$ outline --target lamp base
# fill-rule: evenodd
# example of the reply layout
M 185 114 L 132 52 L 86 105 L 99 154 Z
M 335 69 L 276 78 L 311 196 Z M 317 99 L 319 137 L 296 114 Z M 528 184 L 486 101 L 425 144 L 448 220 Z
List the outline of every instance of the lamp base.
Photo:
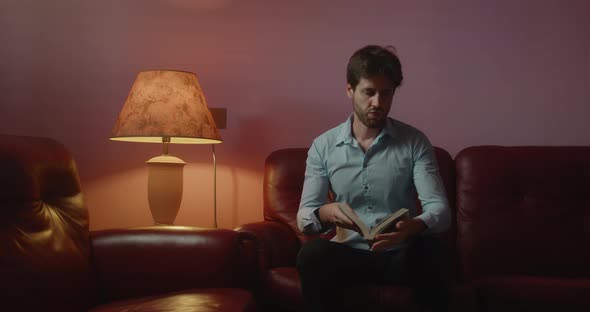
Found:
M 179 158 L 169 155 L 162 155 L 153 158 L 147 161 L 148 169 L 148 200 L 152 216 L 156 225 L 172 225 L 177 215 L 182 200 L 183 186 L 183 168 L 186 163 Z

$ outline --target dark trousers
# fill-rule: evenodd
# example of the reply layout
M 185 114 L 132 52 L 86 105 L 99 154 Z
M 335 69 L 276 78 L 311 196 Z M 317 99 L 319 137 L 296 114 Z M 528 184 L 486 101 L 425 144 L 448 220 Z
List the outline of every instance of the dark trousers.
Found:
M 297 269 L 300 275 L 305 303 L 308 311 L 352 311 L 351 305 L 346 302 L 348 298 L 343 298 L 343 294 L 355 295 L 341 290 L 361 285 L 381 285 L 385 284 L 405 286 L 413 288 L 420 311 L 448 311 L 448 258 L 443 244 L 433 237 L 424 235 L 414 239 L 406 247 L 396 251 L 378 252 L 357 249 L 341 244 L 322 239 L 315 239 L 305 243 L 298 255 L 297 262 Z M 353 301 L 360 299 L 352 297 Z

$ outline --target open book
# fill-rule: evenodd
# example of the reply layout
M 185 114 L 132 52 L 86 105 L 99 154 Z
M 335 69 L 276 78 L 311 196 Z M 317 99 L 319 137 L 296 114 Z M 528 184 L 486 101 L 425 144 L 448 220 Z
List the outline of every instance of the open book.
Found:
M 370 228 L 360 219 L 348 204 L 343 202 L 339 202 L 338 205 L 339 209 L 348 217 L 350 218 L 360 231 L 360 233 L 366 240 L 370 242 L 374 241 L 377 234 L 391 232 L 395 231 L 395 224 L 403 218 L 408 215 L 409 211 L 405 208 L 401 208 L 392 214 L 388 216 L 376 224 L 374 227 Z

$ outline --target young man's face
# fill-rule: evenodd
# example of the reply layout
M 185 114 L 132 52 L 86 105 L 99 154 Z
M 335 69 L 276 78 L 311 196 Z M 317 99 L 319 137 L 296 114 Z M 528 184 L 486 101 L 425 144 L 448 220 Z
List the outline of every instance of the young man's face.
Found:
M 355 119 L 361 121 L 367 128 L 383 128 L 387 119 L 391 106 L 393 97 L 395 92 L 395 88 L 391 80 L 382 75 L 378 75 L 370 78 L 361 78 L 354 90 L 351 85 L 347 85 L 347 96 L 352 99 Z

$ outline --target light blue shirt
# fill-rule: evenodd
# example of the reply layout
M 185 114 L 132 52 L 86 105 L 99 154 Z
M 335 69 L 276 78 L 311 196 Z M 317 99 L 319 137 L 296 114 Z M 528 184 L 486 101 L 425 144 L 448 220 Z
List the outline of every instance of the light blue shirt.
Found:
M 424 221 L 430 232 L 441 232 L 448 228 L 451 219 L 449 206 L 432 145 L 427 138 L 420 130 L 389 117 L 384 128 L 374 140 L 370 147 L 364 152 L 352 134 L 352 115 L 347 121 L 317 137 L 308 151 L 304 183 L 300 205 L 297 216 L 297 223 L 300 230 L 305 233 L 319 233 L 331 230 L 323 226 L 314 212 L 329 201 L 327 197 L 330 187 L 334 193 L 336 202 L 347 202 L 367 226 L 372 227 L 381 219 L 401 208 L 409 209 L 411 217 L 416 217 Z M 347 229 L 337 228 L 337 235 L 331 240 L 361 249 L 369 249 L 369 245 L 357 232 Z M 424 212 L 418 216 L 415 198 L 416 191 Z

